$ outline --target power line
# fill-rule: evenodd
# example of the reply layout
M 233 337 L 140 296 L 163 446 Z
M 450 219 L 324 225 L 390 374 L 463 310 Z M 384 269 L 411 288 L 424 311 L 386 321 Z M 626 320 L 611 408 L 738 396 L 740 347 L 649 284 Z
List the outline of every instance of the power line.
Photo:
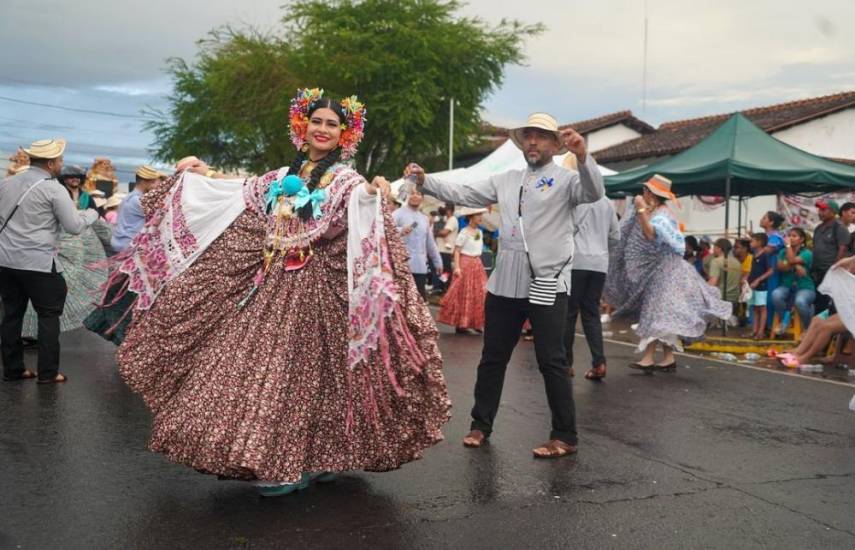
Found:
M 0 96 L 0 100 L 21 104 L 50 108 L 74 112 L 89 114 L 93 114 L 146 121 L 150 120 L 150 119 L 137 115 L 96 110 L 69 107 L 65 106 L 43 103 L 23 100 L 2 96 Z

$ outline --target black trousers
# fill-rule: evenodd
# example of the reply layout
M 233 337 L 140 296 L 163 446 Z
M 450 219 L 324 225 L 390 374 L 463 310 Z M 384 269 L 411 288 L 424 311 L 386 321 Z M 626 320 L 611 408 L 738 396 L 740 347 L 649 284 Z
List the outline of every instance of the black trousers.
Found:
M 443 290 L 449 289 L 453 275 L 453 253 L 446 253 L 442 252 L 440 255 L 442 259 L 443 265 L 443 272 L 447 273 L 448 277 L 443 286 Z
M 599 304 L 604 287 L 606 273 L 584 270 L 573 270 L 571 277 L 571 293 L 568 299 L 567 320 L 565 338 L 565 346 L 569 365 L 572 367 L 574 363 L 573 348 L 577 318 L 581 312 L 583 329 L 592 358 L 592 366 L 605 365 L 606 361 L 604 354 L 602 328 L 599 311 Z
M 67 287 L 64 277 L 53 268 L 51 273 L 22 270 L 1 267 L 0 272 L 0 296 L 3 302 L 4 314 L 0 331 L 0 352 L 2 359 L 4 376 L 15 377 L 24 371 L 22 332 L 23 319 L 30 301 L 38 316 L 38 375 L 40 380 L 50 380 L 58 374 L 60 350 L 59 338 L 60 330 L 60 317 L 63 312 L 67 291 Z
M 427 300 L 427 295 L 426 286 L 428 274 L 422 274 L 412 273 L 413 277 L 416 284 L 417 289 L 423 300 Z
M 831 314 L 836 313 L 836 309 L 833 308 L 833 304 L 830 296 L 821 293 L 818 289 L 828 270 L 811 270 L 811 276 L 817 289 L 814 304 L 814 311 L 816 315 L 827 309 L 831 309 Z
M 567 300 L 559 294 L 554 305 L 550 306 L 531 305 L 528 300 L 502 297 L 487 293 L 485 305 L 486 322 L 482 355 L 477 371 L 477 379 L 474 392 L 475 404 L 472 410 L 471 428 L 480 430 L 489 436 L 499 407 L 506 369 L 514 348 L 519 340 L 522 327 L 526 319 L 531 320 L 537 363 L 544 380 L 547 400 L 552 414 L 552 427 L 550 439 L 557 439 L 572 445 L 577 443 L 574 400 L 564 346 L 564 327 L 566 319 Z

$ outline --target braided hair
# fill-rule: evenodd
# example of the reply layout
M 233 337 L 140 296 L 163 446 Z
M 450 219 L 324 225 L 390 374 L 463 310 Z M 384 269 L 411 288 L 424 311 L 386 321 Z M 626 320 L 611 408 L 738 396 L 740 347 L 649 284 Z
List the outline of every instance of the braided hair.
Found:
M 310 193 L 316 189 L 325 173 L 340 160 L 342 152 L 341 147 L 337 147 L 331 151 L 314 167 L 306 184 Z M 346 115 L 341 105 L 328 98 L 321 98 L 314 101 L 309 105 L 308 112 L 309 118 L 317 110 L 321 108 L 327 108 L 336 113 L 343 125 L 346 121 Z M 309 158 L 308 151 L 298 150 L 297 154 L 289 167 L 289 174 L 299 175 L 302 166 Z M 308 203 L 298 210 L 298 214 L 302 220 L 307 221 L 312 217 L 312 203 Z

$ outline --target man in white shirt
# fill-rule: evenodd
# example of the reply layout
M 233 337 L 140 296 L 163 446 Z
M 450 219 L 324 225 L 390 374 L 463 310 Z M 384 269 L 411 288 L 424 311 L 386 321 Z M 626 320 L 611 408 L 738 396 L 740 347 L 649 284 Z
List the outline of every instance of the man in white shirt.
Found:
M 38 380 L 43 384 L 66 382 L 67 378 L 59 372 L 60 343 L 60 317 L 63 312 L 67 291 L 66 283 L 62 274 L 63 268 L 57 257 L 57 242 L 62 230 L 71 234 L 79 234 L 99 218 L 94 209 L 78 210 L 65 188 L 56 179 L 63 167 L 64 139 L 36 141 L 25 151 L 30 158 L 30 168 L 7 179 L 0 186 L 0 294 L 4 307 L 3 321 L 0 327 L 0 351 L 2 355 L 4 382 L 36 378 L 36 374 L 24 368 L 22 333 L 23 319 L 30 301 L 38 317 Z

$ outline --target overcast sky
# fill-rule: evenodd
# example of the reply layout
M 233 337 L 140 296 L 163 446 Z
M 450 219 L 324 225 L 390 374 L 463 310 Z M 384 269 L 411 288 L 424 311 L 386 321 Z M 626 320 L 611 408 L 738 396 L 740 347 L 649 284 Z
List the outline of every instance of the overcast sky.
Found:
M 485 104 L 485 119 L 499 125 L 515 125 L 536 109 L 552 112 L 564 123 L 627 109 L 655 125 L 667 120 L 710 114 L 855 89 L 855 36 L 850 25 L 855 19 L 855 0 L 816 0 L 811 2 L 782 0 L 648 0 L 648 85 L 646 107 L 642 102 L 644 0 L 471 0 L 461 13 L 494 22 L 506 17 L 546 24 L 548 31 L 526 44 L 527 66 L 508 68 L 504 84 Z M 166 57 L 193 58 L 196 41 L 212 28 L 227 23 L 276 29 L 284 0 L 147 0 L 141 3 L 112 0 L 3 0 L 0 26 L 0 151 L 39 137 L 63 135 L 73 142 L 109 147 L 108 154 L 133 157 L 152 142 L 135 117 L 145 105 L 160 106 L 171 85 L 163 71 Z M 17 103 L 9 99 L 115 113 L 122 116 L 99 115 Z

